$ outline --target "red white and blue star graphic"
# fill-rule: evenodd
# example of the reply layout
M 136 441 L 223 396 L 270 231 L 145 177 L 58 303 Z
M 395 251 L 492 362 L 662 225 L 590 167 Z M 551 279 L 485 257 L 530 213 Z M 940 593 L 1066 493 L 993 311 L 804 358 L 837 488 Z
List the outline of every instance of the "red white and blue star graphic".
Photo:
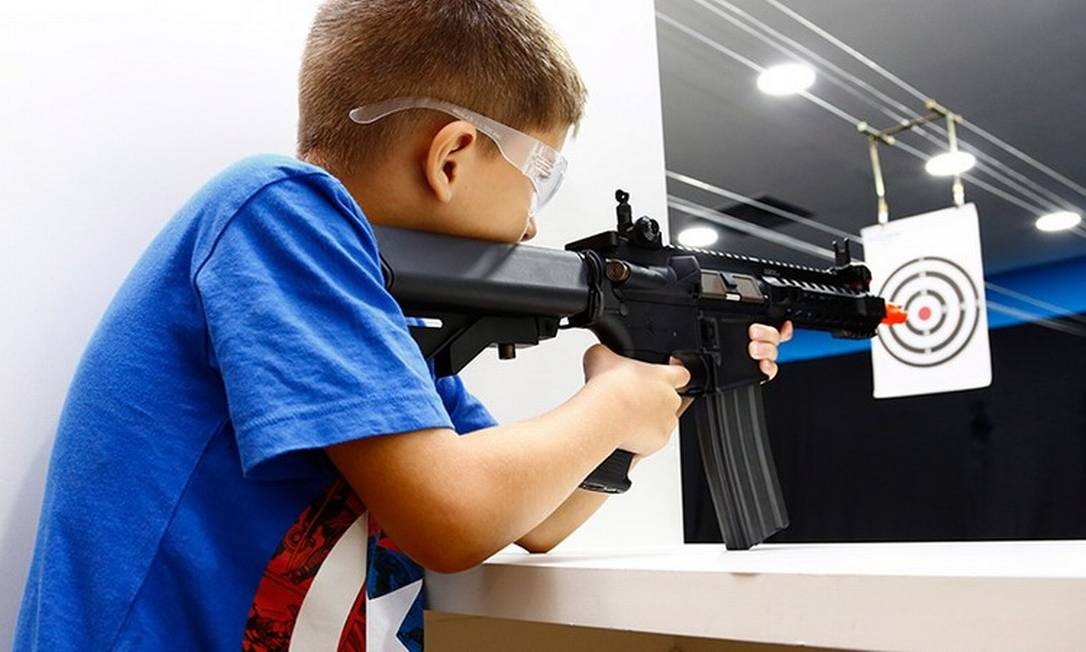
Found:
M 389 540 L 345 482 L 338 480 L 305 509 L 286 534 L 266 567 L 249 612 L 242 647 L 248 651 L 342 650 L 380 652 L 414 651 L 423 649 L 422 590 L 423 571 Z

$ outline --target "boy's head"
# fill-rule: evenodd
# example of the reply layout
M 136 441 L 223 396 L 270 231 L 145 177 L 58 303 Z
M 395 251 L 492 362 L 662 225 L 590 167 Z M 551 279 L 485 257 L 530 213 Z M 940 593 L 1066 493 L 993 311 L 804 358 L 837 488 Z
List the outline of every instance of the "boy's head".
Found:
M 561 42 L 528 0 L 331 0 L 321 7 L 310 33 L 300 75 L 298 155 L 324 166 L 343 181 L 373 222 L 496 240 L 516 241 L 534 234 L 534 224 L 529 218 L 534 184 L 500 153 L 482 126 L 439 110 L 420 108 L 397 111 L 368 124 L 355 123 L 348 115 L 352 110 L 399 98 L 431 98 L 462 107 L 513 128 L 558 149 L 569 130 L 581 117 L 587 91 Z

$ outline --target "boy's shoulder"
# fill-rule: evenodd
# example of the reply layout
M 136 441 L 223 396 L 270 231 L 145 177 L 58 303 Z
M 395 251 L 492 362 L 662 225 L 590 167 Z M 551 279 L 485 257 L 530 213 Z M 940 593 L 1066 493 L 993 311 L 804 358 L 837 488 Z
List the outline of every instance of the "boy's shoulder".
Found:
M 270 154 L 261 154 L 244 158 L 226 167 L 204 184 L 175 216 L 174 228 L 196 235 L 194 244 L 197 263 L 212 253 L 224 232 L 256 227 L 285 230 L 336 229 L 338 220 L 326 218 L 331 214 L 339 215 L 355 225 L 362 224 L 368 234 L 370 227 L 344 185 L 325 169 L 290 156 Z
M 220 200 L 230 197 L 243 201 L 257 194 L 266 187 L 290 180 L 304 180 L 334 187 L 341 187 L 340 182 L 328 172 L 322 168 L 290 156 L 275 154 L 259 154 L 244 158 L 230 165 L 214 176 L 203 188 L 201 194 L 208 193 L 214 195 Z

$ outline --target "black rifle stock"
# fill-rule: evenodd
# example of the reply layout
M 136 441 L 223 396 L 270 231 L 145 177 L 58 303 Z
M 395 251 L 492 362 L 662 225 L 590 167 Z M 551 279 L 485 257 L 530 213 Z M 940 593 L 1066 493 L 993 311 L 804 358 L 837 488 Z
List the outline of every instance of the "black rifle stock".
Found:
M 408 316 L 422 318 L 425 325 L 410 329 L 426 358 L 433 361 L 438 375 L 456 374 L 488 346 L 497 345 L 501 359 L 513 358 L 518 345 L 533 345 L 555 336 L 561 326 L 590 328 L 614 352 L 646 362 L 667 363 L 672 355 L 687 365 L 693 378 L 682 393 L 697 398 L 681 420 L 681 429 L 694 429 L 720 528 L 729 549 L 748 549 L 789 524 L 765 425 L 760 386 L 766 378 L 748 354 L 748 327 L 755 322 L 779 326 L 790 319 L 797 328 L 831 331 L 835 337 L 871 338 L 888 312 L 883 299 L 869 294 L 870 273 L 864 266 L 851 263 L 847 241 L 838 247 L 835 265 L 825 270 L 727 253 L 663 245 L 658 224 L 647 216 L 634 221 L 626 192 L 617 191 L 618 228 L 569 244 L 564 251 L 521 245 L 505 245 L 383 227 L 375 227 L 388 288 Z M 602 463 L 581 485 L 587 489 L 620 494 L 631 486 L 627 473 L 633 454 L 619 450 Z

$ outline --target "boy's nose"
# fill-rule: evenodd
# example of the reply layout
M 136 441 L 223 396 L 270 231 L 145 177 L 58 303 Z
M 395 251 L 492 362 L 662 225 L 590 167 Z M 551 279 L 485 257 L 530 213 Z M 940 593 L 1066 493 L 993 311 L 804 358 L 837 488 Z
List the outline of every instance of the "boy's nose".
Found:
M 529 215 L 526 229 L 521 239 L 522 242 L 534 238 L 537 233 L 537 227 L 535 217 L 534 215 Z

